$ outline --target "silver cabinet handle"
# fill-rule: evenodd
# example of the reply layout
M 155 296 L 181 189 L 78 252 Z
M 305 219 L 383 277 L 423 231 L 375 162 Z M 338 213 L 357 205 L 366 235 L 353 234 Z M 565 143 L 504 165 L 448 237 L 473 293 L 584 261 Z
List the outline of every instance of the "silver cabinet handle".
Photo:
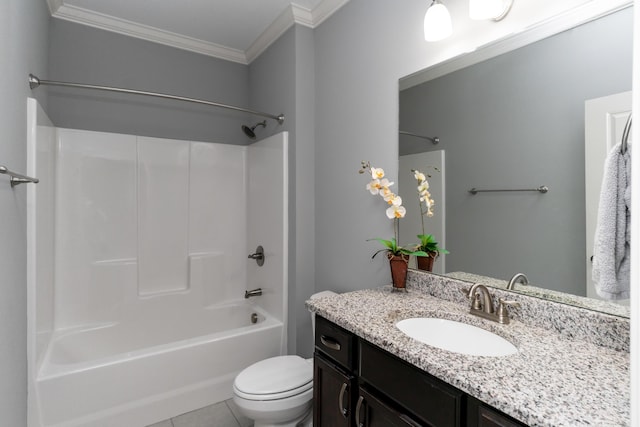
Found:
M 364 423 L 360 421 L 360 415 L 362 406 L 364 401 L 364 397 L 363 396 L 359 396 L 356 407 L 356 427 L 364 427 Z
M 418 424 L 406 415 L 405 414 L 401 414 L 399 417 L 400 419 L 408 425 L 414 427 L 421 427 L 420 424 Z
M 348 418 L 348 409 L 344 407 L 343 403 L 344 399 L 344 395 L 347 390 L 348 386 L 348 384 L 347 383 L 343 383 L 339 394 L 339 407 L 340 411 L 344 418 Z
M 328 348 L 334 350 L 339 351 L 341 348 L 341 344 L 332 338 L 322 335 L 320 338 L 322 344 Z

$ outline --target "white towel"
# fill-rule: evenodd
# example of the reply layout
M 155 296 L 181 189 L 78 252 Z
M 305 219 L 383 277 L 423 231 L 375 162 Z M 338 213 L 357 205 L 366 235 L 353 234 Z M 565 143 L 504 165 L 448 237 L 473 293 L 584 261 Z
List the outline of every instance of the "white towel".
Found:
M 627 145 L 626 153 L 621 153 L 621 143 L 617 143 L 606 158 L 598 211 L 597 223 L 595 232 L 593 266 L 592 275 L 597 293 L 600 297 L 612 300 L 617 300 L 630 298 L 630 226 L 631 204 L 631 144 Z

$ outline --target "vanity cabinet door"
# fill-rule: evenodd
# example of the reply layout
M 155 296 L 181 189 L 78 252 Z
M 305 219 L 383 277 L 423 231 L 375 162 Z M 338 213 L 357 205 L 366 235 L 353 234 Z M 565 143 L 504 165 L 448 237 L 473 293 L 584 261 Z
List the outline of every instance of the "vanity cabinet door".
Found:
M 427 425 L 434 427 L 462 427 L 462 406 L 464 399 L 464 395 L 461 391 L 414 367 L 385 351 L 361 339 L 359 349 L 359 374 L 360 382 L 366 384 L 379 391 L 398 405 L 403 407 Z
M 353 411 L 357 385 L 355 377 L 343 371 L 335 365 L 317 354 L 314 357 L 314 391 L 313 395 L 314 403 L 313 423 L 314 427 L 349 427 L 353 426 Z
M 356 427 L 419 427 L 424 426 L 405 413 L 391 407 L 380 400 L 363 388 L 360 388 L 354 416 Z
M 527 427 L 526 425 L 491 407 L 470 396 L 467 398 L 467 425 L 470 427 Z
M 504 415 L 494 410 L 483 405 L 479 406 L 478 417 L 479 415 L 478 427 L 521 427 L 524 425 L 518 422 L 513 421 Z

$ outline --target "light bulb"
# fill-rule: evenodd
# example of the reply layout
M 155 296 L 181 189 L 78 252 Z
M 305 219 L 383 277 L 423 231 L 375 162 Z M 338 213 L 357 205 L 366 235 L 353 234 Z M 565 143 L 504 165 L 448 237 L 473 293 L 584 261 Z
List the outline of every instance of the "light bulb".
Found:
M 426 41 L 437 41 L 446 38 L 452 34 L 452 23 L 450 14 L 447 8 L 437 0 L 434 0 L 433 2 L 426 12 L 424 20 L 424 32 Z

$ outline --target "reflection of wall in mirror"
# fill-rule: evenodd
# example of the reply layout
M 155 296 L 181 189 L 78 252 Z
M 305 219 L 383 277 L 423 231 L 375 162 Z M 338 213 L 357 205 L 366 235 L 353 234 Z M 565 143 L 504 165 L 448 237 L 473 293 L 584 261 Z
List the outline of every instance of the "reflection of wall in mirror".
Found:
M 439 147 L 447 150 L 446 248 L 452 253 L 447 256 L 447 271 L 466 271 L 507 280 L 516 272 L 525 272 L 533 284 L 578 295 L 585 295 L 585 267 L 584 100 L 631 89 L 632 9 L 628 8 L 538 42 L 410 88 L 400 93 L 400 129 L 427 135 L 438 135 L 442 141 Z M 531 188 L 546 184 L 551 190 L 547 193 L 483 193 L 473 196 L 467 191 L 471 188 Z M 435 149 L 420 141 L 401 138 L 400 155 Z
M 432 175 L 426 179 L 429 183 L 429 190 L 434 201 L 433 211 L 434 215 L 431 217 L 423 216 L 425 230 L 425 234 L 432 234 L 438 243 L 438 247 L 446 249 L 445 228 L 445 184 L 444 180 L 445 168 L 445 153 L 443 149 L 433 152 L 418 153 L 399 157 L 398 182 L 398 188 L 407 212 L 406 216 L 400 222 L 399 231 L 399 240 L 403 246 L 419 242 L 417 235 L 422 234 L 422 223 L 420 214 L 425 208 L 424 204 L 420 205 L 417 189 L 417 182 L 411 170 L 418 170 L 426 175 Z M 446 255 L 440 255 L 436 260 L 433 267 L 433 272 L 441 274 L 445 272 Z M 415 259 L 411 259 L 410 267 L 415 269 Z

